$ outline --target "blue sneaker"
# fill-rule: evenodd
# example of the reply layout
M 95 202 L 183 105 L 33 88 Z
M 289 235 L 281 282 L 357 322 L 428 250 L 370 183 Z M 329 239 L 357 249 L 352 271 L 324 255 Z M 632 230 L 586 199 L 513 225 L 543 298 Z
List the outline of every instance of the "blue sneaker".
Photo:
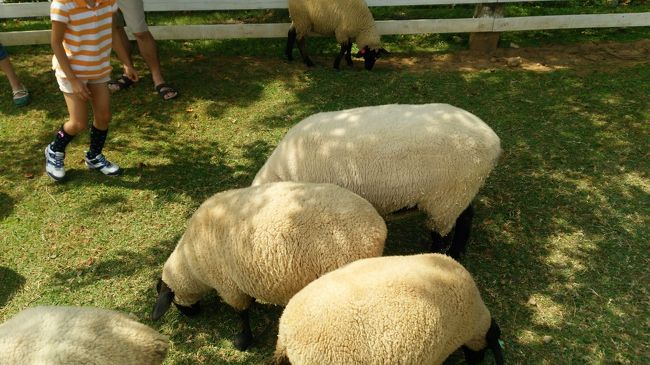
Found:
M 100 154 L 91 159 L 88 158 L 86 153 L 85 162 L 88 168 L 92 170 L 98 170 L 105 175 L 110 176 L 115 176 L 121 174 L 122 171 L 118 165 L 114 164 L 107 160 L 103 154 Z
M 50 145 L 48 145 L 44 150 L 46 166 L 46 171 L 48 176 L 56 182 L 61 181 L 65 176 L 64 160 L 65 156 L 65 152 L 56 152 L 51 150 Z

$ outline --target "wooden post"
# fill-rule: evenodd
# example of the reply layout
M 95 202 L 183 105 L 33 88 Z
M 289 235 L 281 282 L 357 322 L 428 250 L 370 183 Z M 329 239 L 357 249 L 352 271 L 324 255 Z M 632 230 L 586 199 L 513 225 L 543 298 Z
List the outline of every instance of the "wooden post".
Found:
M 475 52 L 488 54 L 493 52 L 497 49 L 500 33 L 498 32 L 475 32 L 470 34 L 469 43 L 470 50 Z M 492 4 L 488 5 L 482 4 L 477 4 L 473 18 L 502 18 L 504 15 L 504 4 Z

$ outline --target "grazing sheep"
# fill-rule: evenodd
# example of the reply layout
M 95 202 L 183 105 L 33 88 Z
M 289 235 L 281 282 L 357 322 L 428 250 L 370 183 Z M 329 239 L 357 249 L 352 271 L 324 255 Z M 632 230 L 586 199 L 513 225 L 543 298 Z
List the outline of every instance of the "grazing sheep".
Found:
M 446 104 L 401 105 L 395 104 L 319 113 L 304 119 L 289 130 L 252 181 L 254 186 L 276 181 L 292 181 L 334 183 L 363 196 L 383 215 L 414 207 L 428 214 L 427 226 L 431 229 L 434 242 L 432 249 L 454 236 L 448 253 L 456 259 L 464 252 L 470 231 L 473 212 L 471 202 L 495 165 L 501 152 L 499 137 L 481 119 L 462 109 Z M 455 234 L 449 234 L 455 225 Z
M 341 48 L 340 52 L 335 59 L 334 68 L 338 69 L 342 58 L 345 57 L 348 66 L 352 66 L 351 50 L 352 42 L 356 41 L 359 51 L 355 57 L 363 57 L 365 68 L 370 71 L 380 56 L 388 53 L 381 45 L 380 37 L 377 31 L 373 17 L 364 0 L 288 0 L 288 8 L 292 22 L 288 35 L 287 46 L 285 52 L 289 61 L 293 60 L 293 49 L 296 39 L 304 63 L 308 66 L 314 65 L 307 53 L 305 45 L 306 36 L 311 32 L 329 36 L 334 35 Z
M 162 364 L 168 351 L 169 340 L 153 329 L 136 321 L 128 315 L 110 310 L 87 307 L 40 306 L 24 310 L 0 326 L 0 365 L 85 365 L 89 364 L 100 365 L 155 365 Z
M 309 283 L 323 274 L 358 259 L 382 255 L 387 232 L 384 221 L 371 204 L 356 194 L 332 184 L 317 184 L 284 182 L 218 193 L 203 203 L 189 220 L 187 230 L 163 267 L 162 278 L 158 286 L 159 297 L 152 317 L 157 320 L 165 313 L 172 300 L 183 313 L 190 314 L 195 312 L 194 304 L 210 289 L 215 289 L 224 302 L 240 312 L 241 332 L 234 341 L 237 349 L 245 349 L 251 344 L 252 337 L 248 316 L 248 308 L 254 300 L 284 306 L 293 295 Z
M 290 363 L 294 365 L 319 364 L 441 364 L 453 352 L 462 346 L 469 364 L 482 361 L 485 349 L 491 348 L 499 365 L 503 360 L 499 342 L 500 330 L 483 301 L 472 277 L 461 265 L 448 256 L 437 254 L 422 255 L 384 257 L 359 260 L 329 273 L 309 284 L 289 301 L 280 319 L 275 364 Z

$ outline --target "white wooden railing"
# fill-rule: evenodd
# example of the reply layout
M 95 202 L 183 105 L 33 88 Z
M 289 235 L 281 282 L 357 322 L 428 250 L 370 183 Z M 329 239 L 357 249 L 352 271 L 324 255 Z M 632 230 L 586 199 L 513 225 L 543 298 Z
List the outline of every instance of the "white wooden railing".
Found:
M 553 29 L 650 26 L 650 12 L 636 13 L 582 14 L 547 16 L 464 18 L 454 19 L 377 20 L 378 29 L 381 34 L 414 34 L 433 33 L 496 32 Z M 215 39 L 238 38 L 277 38 L 286 36 L 289 23 L 272 23 L 268 24 L 230 24 L 153 26 L 149 28 L 156 39 Z M 184 11 L 274 9 L 287 8 L 286 0 L 145 0 L 145 10 L 161 12 Z M 549 0 L 366 0 L 370 7 L 389 6 L 441 5 L 456 4 L 498 4 L 519 2 L 544 1 Z M 45 2 L 0 4 L 0 19 L 5 18 L 46 17 L 49 15 L 49 3 Z M 0 42 L 6 45 L 49 44 L 49 30 L 0 32 Z

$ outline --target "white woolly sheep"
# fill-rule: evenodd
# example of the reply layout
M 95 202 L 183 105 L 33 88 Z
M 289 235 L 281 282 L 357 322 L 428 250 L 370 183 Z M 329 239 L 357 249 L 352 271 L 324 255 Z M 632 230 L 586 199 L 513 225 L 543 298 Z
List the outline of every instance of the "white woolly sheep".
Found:
M 169 340 L 153 329 L 136 321 L 128 315 L 111 310 L 88 307 L 41 306 L 24 310 L 0 326 L 0 365 L 35 365 L 39 364 L 58 365 L 85 365 L 89 364 L 102 365 L 155 365 L 162 364 L 168 351 Z
M 223 301 L 239 312 L 241 331 L 233 343 L 241 351 L 250 345 L 252 337 L 248 316 L 248 308 L 254 300 L 284 306 L 293 295 L 309 283 L 323 274 L 358 259 L 382 255 L 387 232 L 385 223 L 370 203 L 356 194 L 332 184 L 318 184 L 283 182 L 218 193 L 203 203 L 189 220 L 187 229 L 173 252 L 164 265 L 158 288 L 159 296 L 152 316 L 154 320 L 160 318 L 173 302 L 185 314 L 196 313 L 195 303 L 209 290 L 215 289 Z
M 401 105 L 393 104 L 319 113 L 304 119 L 289 130 L 252 181 L 254 186 L 277 181 L 293 181 L 335 183 L 364 197 L 383 215 L 414 207 L 428 214 L 427 226 L 432 230 L 433 249 L 452 239 L 448 254 L 457 259 L 463 251 L 470 234 L 473 211 L 471 202 L 495 165 L 501 152 L 500 139 L 489 126 L 476 116 L 462 109 L 446 104 Z M 455 224 L 455 234 L 450 233 Z
M 285 53 L 290 62 L 293 58 L 293 49 L 296 39 L 304 63 L 308 66 L 314 65 L 307 53 L 305 45 L 305 38 L 311 31 L 326 36 L 334 35 L 341 48 L 334 62 L 334 68 L 338 69 L 344 55 L 348 66 L 352 66 L 351 50 L 352 42 L 356 41 L 359 51 L 355 57 L 363 57 L 365 68 L 371 70 L 377 59 L 383 54 L 389 53 L 381 45 L 380 37 L 377 31 L 373 17 L 364 0 L 288 0 L 288 8 L 292 23 L 290 27 Z
M 314 364 L 441 364 L 453 352 L 462 346 L 469 364 L 482 361 L 485 349 L 491 348 L 499 365 L 503 363 L 499 341 L 500 330 L 483 301 L 472 277 L 461 265 L 448 256 L 437 254 L 422 255 L 382 257 L 359 260 L 329 273 L 309 284 L 289 301 L 280 319 L 275 363 L 299 365 Z

